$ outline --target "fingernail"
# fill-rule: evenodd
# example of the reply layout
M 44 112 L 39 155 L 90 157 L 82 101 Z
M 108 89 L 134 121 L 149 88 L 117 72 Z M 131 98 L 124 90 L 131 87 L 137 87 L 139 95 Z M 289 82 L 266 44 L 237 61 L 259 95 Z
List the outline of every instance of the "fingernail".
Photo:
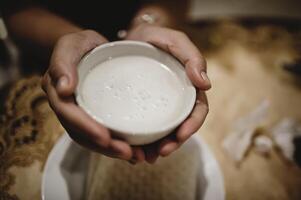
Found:
M 209 85 L 211 85 L 211 83 L 207 74 L 205 73 L 207 72 L 202 71 L 201 74 L 202 79 Z
M 68 81 L 67 77 L 63 76 L 62 76 L 59 80 L 57 85 L 58 89 L 63 89 L 64 88 L 68 85 Z

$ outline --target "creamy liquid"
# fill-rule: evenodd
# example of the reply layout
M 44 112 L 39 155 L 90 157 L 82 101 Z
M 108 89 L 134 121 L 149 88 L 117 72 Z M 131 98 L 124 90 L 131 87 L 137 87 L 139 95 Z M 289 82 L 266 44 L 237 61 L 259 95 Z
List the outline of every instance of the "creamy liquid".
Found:
M 81 90 L 81 94 L 85 105 L 91 113 L 99 119 L 106 125 L 125 132 L 137 133 L 150 131 L 164 126 L 177 118 L 182 110 L 184 90 L 183 86 L 178 77 L 164 65 L 153 59 L 141 56 L 125 56 L 108 60 L 94 67 L 85 78 Z

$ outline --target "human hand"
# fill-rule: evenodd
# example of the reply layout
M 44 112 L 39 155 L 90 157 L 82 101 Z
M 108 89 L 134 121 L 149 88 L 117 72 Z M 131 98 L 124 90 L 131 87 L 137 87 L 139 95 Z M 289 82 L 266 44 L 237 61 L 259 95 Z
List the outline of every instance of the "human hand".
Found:
M 145 160 L 150 163 L 154 163 L 159 155 L 166 156 L 170 154 L 178 148 L 201 127 L 207 115 L 209 109 L 206 94 L 203 92 L 211 88 L 211 84 L 206 72 L 206 62 L 205 60 L 197 48 L 183 32 L 157 26 L 146 24 L 142 24 L 129 31 L 126 39 L 142 41 L 150 43 L 171 54 L 181 62 L 185 67 L 186 73 L 194 85 L 197 89 L 197 98 L 196 103 L 192 112 L 188 118 L 171 134 L 155 143 L 148 145 L 139 147 L 135 147 L 136 152 L 139 152 L 139 157 L 135 157 L 136 163 Z
M 74 96 L 74 92 L 78 81 L 77 70 L 77 66 L 82 57 L 89 51 L 99 45 L 107 42 L 106 39 L 96 32 L 89 30 L 79 32 L 66 35 L 59 39 L 54 48 L 50 62 L 50 65 L 42 80 L 42 86 L 48 97 L 49 103 L 67 132 L 72 139 L 81 145 L 89 149 L 111 157 L 127 160 L 131 160 L 133 152 L 130 145 L 123 141 L 112 138 L 109 130 L 94 120 L 82 109 L 75 103 Z

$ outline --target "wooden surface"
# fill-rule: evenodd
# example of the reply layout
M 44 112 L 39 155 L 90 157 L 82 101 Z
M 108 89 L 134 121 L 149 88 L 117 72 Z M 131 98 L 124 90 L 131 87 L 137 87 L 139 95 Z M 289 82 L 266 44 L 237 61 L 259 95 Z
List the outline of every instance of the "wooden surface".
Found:
M 203 51 L 207 56 L 209 77 L 211 78 L 213 86 L 208 95 L 210 110 L 207 120 L 199 132 L 209 144 L 217 158 L 223 172 L 227 199 L 261 200 L 266 199 L 272 200 L 301 199 L 301 169 L 294 164 L 286 161 L 279 152 L 274 149 L 266 156 L 256 153 L 252 147 L 239 166 L 230 159 L 221 146 L 223 140 L 230 131 L 236 120 L 251 112 L 265 99 L 270 102 L 270 106 L 267 119 L 263 126 L 265 135 L 270 135 L 269 129 L 283 118 L 291 117 L 301 121 L 301 88 L 293 76 L 283 70 L 282 64 L 293 60 L 298 54 L 295 45 L 301 31 L 287 32 L 284 28 L 266 25 L 250 28 L 245 28 L 232 23 L 221 23 L 208 28 L 198 28 L 190 31 L 194 41 L 204 48 L 204 40 L 208 41 Z

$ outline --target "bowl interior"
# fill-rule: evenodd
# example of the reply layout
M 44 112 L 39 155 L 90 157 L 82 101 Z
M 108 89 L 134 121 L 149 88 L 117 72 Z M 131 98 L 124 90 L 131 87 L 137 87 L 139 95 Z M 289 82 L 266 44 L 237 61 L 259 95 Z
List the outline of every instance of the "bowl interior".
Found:
M 86 55 L 81 61 L 78 66 L 78 70 L 79 80 L 76 92 L 76 97 L 77 103 L 97 121 L 101 123 L 106 126 L 106 127 L 119 132 L 124 132 L 124 130 L 119 130 L 118 127 L 112 127 L 108 124 L 104 124 L 103 120 L 98 117 L 94 116 L 92 111 L 86 106 L 80 91 L 82 87 L 84 79 L 91 70 L 97 65 L 109 59 L 125 56 L 144 56 L 155 60 L 163 64 L 168 67 L 171 71 L 177 75 L 183 86 L 184 91 L 183 100 L 184 103 L 181 109 L 179 116 L 175 116 L 173 120 L 169 123 L 164 125 L 164 127 L 156 127 L 152 130 L 148 130 L 148 132 L 161 132 L 170 130 L 176 128 L 190 113 L 194 105 L 196 96 L 196 91 L 194 87 L 188 78 L 182 65 L 179 61 L 170 55 L 159 49 L 147 43 L 132 41 L 119 41 L 105 44 L 97 47 Z

